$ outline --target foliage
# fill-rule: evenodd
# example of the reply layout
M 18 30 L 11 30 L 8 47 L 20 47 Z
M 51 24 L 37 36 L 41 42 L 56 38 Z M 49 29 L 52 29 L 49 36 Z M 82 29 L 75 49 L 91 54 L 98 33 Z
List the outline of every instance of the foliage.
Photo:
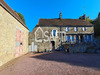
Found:
M 94 22 L 89 18 L 87 18 L 87 21 L 91 23 Z
M 95 39 L 100 39 L 100 36 L 96 36 Z
M 94 46 L 90 46 L 86 48 L 88 49 L 87 50 L 91 49 L 95 49 L 95 47 Z
M 92 22 L 94 25 L 95 37 L 96 37 L 100 36 L 100 17 L 99 17 Z
M 84 16 L 80 16 L 79 19 L 83 20 L 87 19 L 86 20 L 91 23 L 92 21 L 90 18 L 83 15 Z
M 15 11 L 22 20 L 25 24 L 25 20 L 23 15 L 22 14 Z
M 94 24 L 94 34 L 95 32 L 94 36 L 96 37 L 100 36 L 100 12 L 98 16 L 93 22 L 89 17 L 84 16 L 86 15 L 84 13 L 84 15 L 79 17 L 79 19 L 84 20 L 85 19 L 89 22 L 93 24 Z

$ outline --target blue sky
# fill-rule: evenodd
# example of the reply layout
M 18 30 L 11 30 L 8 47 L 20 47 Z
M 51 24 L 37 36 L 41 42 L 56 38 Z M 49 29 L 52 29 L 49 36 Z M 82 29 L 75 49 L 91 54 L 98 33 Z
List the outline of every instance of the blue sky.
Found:
M 26 24 L 30 30 L 31 32 L 34 27 L 35 27 L 39 20 L 39 18 L 49 18 L 47 19 L 54 18 L 58 18 L 59 16 L 60 10 L 62 13 L 62 18 L 66 18 L 77 19 L 80 17 L 78 16 L 82 16 L 84 12 L 87 16 L 90 16 L 90 19 L 95 19 L 100 11 L 100 0 L 5 0 L 5 1 L 12 9 L 18 11 L 16 12 L 20 12 L 24 15 L 26 23 Z M 84 6 L 85 8 L 85 9 L 83 8 Z

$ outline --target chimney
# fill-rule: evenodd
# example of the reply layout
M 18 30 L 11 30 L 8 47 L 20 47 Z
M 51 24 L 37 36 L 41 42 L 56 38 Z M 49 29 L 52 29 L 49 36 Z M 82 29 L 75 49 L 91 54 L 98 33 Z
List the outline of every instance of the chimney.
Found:
M 86 20 L 86 16 L 85 13 L 82 17 L 82 19 Z
M 60 19 L 62 19 L 62 13 L 60 11 L 59 18 Z

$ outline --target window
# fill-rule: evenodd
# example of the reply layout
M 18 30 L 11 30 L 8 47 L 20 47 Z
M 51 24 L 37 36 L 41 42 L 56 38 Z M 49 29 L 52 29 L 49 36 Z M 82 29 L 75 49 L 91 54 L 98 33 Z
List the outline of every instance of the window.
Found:
M 82 27 L 82 31 L 86 31 L 86 28 L 84 27 Z
M 56 30 L 53 30 L 53 36 L 56 36 Z
M 69 27 L 66 27 L 66 31 L 68 32 L 69 31 Z
M 77 31 L 77 27 L 74 27 L 74 31 L 76 32 Z
M 66 35 L 66 41 L 69 42 L 70 40 L 70 36 L 68 35 Z
M 71 39 L 73 43 L 74 41 L 74 36 L 71 36 Z
M 93 41 L 93 35 L 91 35 L 91 41 Z
M 89 35 L 87 35 L 87 40 L 89 40 Z

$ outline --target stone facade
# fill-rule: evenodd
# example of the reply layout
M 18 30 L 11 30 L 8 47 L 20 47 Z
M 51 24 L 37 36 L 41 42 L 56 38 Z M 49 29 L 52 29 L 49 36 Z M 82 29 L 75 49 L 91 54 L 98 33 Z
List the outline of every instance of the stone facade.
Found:
M 94 27 L 92 26 L 85 26 L 86 29 L 85 31 L 82 31 L 82 29 L 84 26 L 81 26 L 77 27 L 77 31 L 75 33 L 74 28 L 75 27 L 77 26 L 69 26 L 71 27 L 67 26 L 55 26 L 57 27 L 53 26 L 39 26 L 37 25 L 30 34 L 29 38 L 30 36 L 30 41 L 29 39 L 30 43 L 29 41 L 30 45 L 32 42 L 35 42 L 35 44 L 39 45 L 38 46 L 38 50 L 41 51 L 42 49 L 42 51 L 46 49 L 47 50 L 52 50 L 51 44 L 53 40 L 55 44 L 54 47 L 56 50 L 60 45 L 61 47 L 61 43 L 63 43 L 67 41 L 67 36 L 66 38 L 67 35 L 72 36 L 74 36 L 74 42 L 70 41 L 69 43 L 68 41 L 68 44 L 72 43 L 71 44 L 78 42 L 76 40 L 76 36 L 77 34 L 80 42 L 81 40 L 81 35 L 84 39 L 84 36 L 88 35 L 92 35 L 92 38 L 94 34 Z M 44 32 L 47 31 L 50 33 L 46 34 L 47 35 L 50 37 L 51 37 L 49 41 L 47 42 L 42 41 L 41 43 L 39 42 L 37 42 L 36 43 L 35 38 L 38 38 L 40 37 L 38 36 L 42 37 L 40 35 L 42 34 L 40 30 L 38 30 L 37 34 L 39 35 L 36 37 L 35 36 L 35 32 L 37 29 L 38 28 L 40 27 L 41 27 L 41 28 Z M 58 35 L 53 38 L 54 37 L 50 35 L 54 35 L 52 33 L 53 30 L 56 30 L 58 33 L 57 34 Z M 69 31 L 66 31 L 66 27 L 69 27 Z M 44 39 L 48 39 L 46 37 L 45 36 Z M 59 33 L 60 32 L 58 31 L 62 32 L 63 33 Z M 39 39 L 43 39 L 43 38 L 41 38 Z M 71 36 L 70 39 L 71 41 Z M 92 39 L 93 41 L 93 37 Z M 83 42 L 85 42 L 84 40 Z M 79 41 L 78 43 L 80 43 Z
M 50 33 L 46 34 L 48 37 L 49 35 L 49 37 L 50 41 L 45 42 L 45 41 L 40 42 L 36 42 L 35 39 L 35 35 L 34 31 L 31 32 L 29 36 L 30 37 L 29 42 L 29 44 L 32 44 L 30 43 L 35 42 L 36 45 L 38 45 L 38 50 L 40 51 L 44 51 L 45 49 L 48 50 L 52 50 L 51 47 L 51 41 L 53 41 L 53 38 L 51 37 L 51 33 L 52 30 L 55 29 L 59 31 L 60 30 L 59 27 L 41 27 L 45 33 L 45 31 L 47 31 Z M 41 35 L 41 31 L 39 29 L 37 32 L 38 36 L 37 37 L 38 39 Z M 57 44 L 55 46 L 59 44 L 57 43 L 61 43 L 57 40 L 61 40 L 59 38 L 55 38 L 56 42 L 55 44 Z M 47 40 L 49 38 L 46 37 L 42 38 L 39 39 L 43 39 Z M 39 27 L 35 27 L 34 30 L 35 30 Z M 51 38 L 50 40 L 50 36 Z
M 56 49 L 56 50 L 60 47 L 66 43 L 69 44 L 74 44 L 84 42 L 84 43 L 93 42 L 94 29 L 94 25 L 89 22 L 85 20 L 73 19 L 62 19 L 62 15 L 60 11 L 59 18 L 53 19 L 39 19 L 39 21 L 35 28 L 33 30 L 29 35 L 29 43 L 30 45 L 33 41 L 37 46 L 38 44 L 38 51 L 52 50 Z M 49 39 L 48 41 L 44 41 L 48 39 Z M 37 43 L 37 40 L 41 40 L 39 41 Z
M 15 58 L 15 54 L 16 44 L 16 28 L 18 28 L 23 31 L 24 34 L 23 35 L 24 39 L 23 37 L 23 54 L 29 53 L 28 52 L 28 38 L 29 30 L 26 28 L 17 20 L 7 11 L 0 5 L 0 66 Z

